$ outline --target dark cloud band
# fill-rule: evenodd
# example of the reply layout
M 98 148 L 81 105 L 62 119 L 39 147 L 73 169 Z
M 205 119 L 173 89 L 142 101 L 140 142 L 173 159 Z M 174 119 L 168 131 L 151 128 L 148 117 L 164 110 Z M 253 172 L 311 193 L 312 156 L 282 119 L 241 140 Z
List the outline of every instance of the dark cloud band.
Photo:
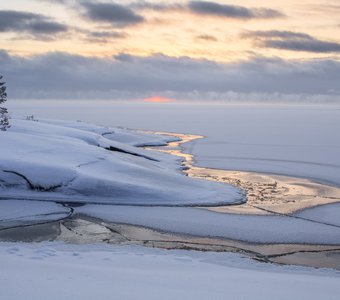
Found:
M 135 2 L 129 5 L 132 9 L 145 9 L 159 11 L 161 12 L 166 11 L 175 11 L 184 12 L 188 11 L 195 14 L 219 17 L 231 18 L 240 19 L 253 19 L 257 18 L 261 19 L 266 18 L 276 18 L 283 17 L 284 14 L 276 10 L 264 8 L 248 8 L 241 6 L 220 4 L 212 1 L 191 1 L 187 3 L 162 3 L 146 2 Z
M 334 95 L 340 98 L 340 63 L 335 60 L 319 60 L 300 62 L 293 62 L 276 59 L 253 59 L 245 61 L 230 63 L 222 63 L 185 57 L 178 58 L 161 55 L 156 55 L 149 57 L 132 56 L 127 54 L 122 54 L 112 58 L 103 58 L 87 57 L 62 53 L 51 53 L 29 58 L 13 56 L 4 51 L 0 51 L 0 62 L 2 74 L 6 77 L 11 98 L 17 98 L 122 98 L 141 97 L 148 94 L 173 92 L 173 94 L 190 95 L 202 100 L 206 94 L 223 95 L 230 92 L 247 94 L 256 93 L 269 93 L 314 95 L 319 94 Z
M 109 23 L 116 26 L 125 26 L 134 25 L 140 23 L 144 21 L 143 17 L 135 13 L 133 10 L 126 6 L 114 3 L 83 3 L 82 5 L 85 9 L 85 16 L 92 21 Z
M 282 13 L 276 10 L 263 8 L 256 8 L 252 9 L 241 6 L 229 5 L 219 4 L 214 2 L 206 1 L 189 1 L 188 7 L 191 11 L 197 14 L 233 18 L 245 19 L 262 18 L 273 18 L 282 17 L 283 15 Z
M 42 15 L 31 13 L 15 11 L 7 10 L 2 10 L 0 13 L 0 32 L 18 32 L 20 33 L 24 32 L 29 33 L 36 36 L 43 35 L 52 35 L 68 31 L 68 26 L 54 21 L 50 18 Z
M 248 32 L 242 35 L 243 37 L 250 38 L 254 39 L 258 45 L 262 47 L 280 49 L 284 50 L 299 51 L 318 53 L 340 53 L 340 43 L 319 40 L 309 35 L 304 33 L 285 31 L 278 31 L 274 30 L 272 31 L 254 31 Z

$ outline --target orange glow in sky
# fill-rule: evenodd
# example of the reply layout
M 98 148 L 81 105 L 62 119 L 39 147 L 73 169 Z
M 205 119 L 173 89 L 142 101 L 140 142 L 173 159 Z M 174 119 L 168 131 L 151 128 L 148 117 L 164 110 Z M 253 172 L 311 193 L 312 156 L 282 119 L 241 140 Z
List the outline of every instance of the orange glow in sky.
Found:
M 145 97 L 144 102 L 155 103 L 166 103 L 175 101 L 175 99 L 168 98 L 160 96 L 151 96 L 153 97 L 146 98 Z
M 84 16 L 88 10 L 87 1 L 72 1 L 2 0 L 0 4 L 0 11 L 10 19 L 0 32 L 0 49 L 16 55 L 29 57 L 46 53 L 65 52 L 70 54 L 108 58 L 124 53 L 136 56 L 150 57 L 157 53 L 172 57 L 184 57 L 213 60 L 219 62 L 230 62 L 251 59 L 255 57 L 277 57 L 289 60 L 313 60 L 317 58 L 330 58 L 340 60 L 339 42 L 340 32 L 339 19 L 340 9 L 339 0 L 256 0 L 211 0 L 207 1 L 171 0 L 160 0 L 138 1 L 114 0 L 90 1 L 95 6 L 105 2 L 115 10 L 117 6 L 142 21 L 135 23 L 127 17 L 121 16 L 121 20 L 127 19 L 125 23 L 117 24 L 114 20 L 114 13 L 108 20 L 105 14 L 97 19 Z M 200 4 L 213 6 L 213 11 L 197 11 L 190 8 L 192 3 Z M 245 18 L 232 12 L 240 10 L 247 12 L 251 18 Z M 260 12 L 268 12 L 268 17 L 255 16 Z M 13 20 L 13 14 L 18 16 L 18 20 Z M 222 11 L 215 11 L 220 4 Z

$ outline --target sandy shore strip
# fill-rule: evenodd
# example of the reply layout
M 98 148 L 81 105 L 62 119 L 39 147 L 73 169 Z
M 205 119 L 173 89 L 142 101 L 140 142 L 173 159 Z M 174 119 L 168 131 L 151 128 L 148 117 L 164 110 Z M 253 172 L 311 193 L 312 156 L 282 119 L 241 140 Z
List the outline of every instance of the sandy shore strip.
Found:
M 268 174 L 253 172 L 248 172 L 233 170 L 227 170 L 197 167 L 194 164 L 194 157 L 190 154 L 184 153 L 181 144 L 191 142 L 205 137 L 197 135 L 184 134 L 161 132 L 152 132 L 156 134 L 170 135 L 178 137 L 181 141 L 172 142 L 165 146 L 161 147 L 150 147 L 150 149 L 167 153 L 183 158 L 183 171 L 187 176 L 220 182 L 236 186 L 245 191 L 247 202 L 244 204 L 205 208 L 207 209 L 219 212 L 250 214 L 290 214 L 308 208 L 320 205 L 340 202 L 340 188 L 324 184 L 314 182 L 308 179 L 272 174 Z

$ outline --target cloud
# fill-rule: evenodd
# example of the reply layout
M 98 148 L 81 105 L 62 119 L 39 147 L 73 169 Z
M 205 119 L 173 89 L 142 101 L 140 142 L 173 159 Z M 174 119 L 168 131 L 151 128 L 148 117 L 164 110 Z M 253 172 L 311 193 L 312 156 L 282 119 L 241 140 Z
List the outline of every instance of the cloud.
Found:
M 214 42 L 217 42 L 218 40 L 215 36 L 207 34 L 201 34 L 203 35 L 199 35 L 195 38 L 199 40 Z
M 51 37 L 57 34 L 66 32 L 69 28 L 66 25 L 56 22 L 52 19 L 46 16 L 38 14 L 25 12 L 16 11 L 8 10 L 0 10 L 0 32 L 15 32 L 20 33 L 24 32 L 28 33 L 32 35 L 36 38 L 40 38 Z
M 177 10 L 181 10 L 186 9 L 186 5 L 185 4 L 177 3 L 159 3 L 142 1 L 138 1 L 130 4 L 129 6 L 134 9 L 147 10 L 164 11 Z
M 102 43 L 109 43 L 111 40 L 116 39 L 123 39 L 127 37 L 128 36 L 125 32 L 117 31 L 92 31 L 87 34 L 86 40 L 91 42 Z
M 126 6 L 120 4 L 114 3 L 93 3 L 87 2 L 89 3 L 81 3 L 82 7 L 85 8 L 85 16 L 89 19 L 96 22 L 100 22 L 109 23 L 115 26 L 121 27 L 139 24 L 144 21 L 143 17 L 135 13 L 133 10 Z
M 257 38 L 304 38 L 310 38 L 310 35 L 304 33 L 287 31 L 269 30 L 271 31 L 251 31 L 243 33 L 242 36 L 246 37 Z
M 142 1 L 130 3 L 130 7 L 134 9 L 140 9 L 160 11 L 177 11 L 184 12 L 188 11 L 195 14 L 229 18 L 243 19 L 268 18 L 279 18 L 284 16 L 284 14 L 276 10 L 264 8 L 248 8 L 241 6 L 230 5 L 220 4 L 215 2 L 209 1 L 190 1 L 187 3 L 172 3 L 170 2 L 164 3 L 165 2 L 159 3 Z
M 334 97 L 340 100 L 340 62 L 333 60 L 293 61 L 287 61 L 279 59 L 255 58 L 239 62 L 229 63 L 222 63 L 201 59 L 194 59 L 186 57 L 176 58 L 158 54 L 148 57 L 143 57 L 123 54 L 110 58 L 103 58 L 89 57 L 56 52 L 30 57 L 13 56 L 4 51 L 0 51 L 0 59 L 1 71 L 5 78 L 8 86 L 9 98 L 31 98 L 112 99 L 140 99 L 156 95 L 170 98 L 207 100 L 228 98 L 239 99 L 243 97 L 258 95 L 269 98 L 274 95 L 301 95 L 306 98 L 321 97 L 317 95 L 327 95 L 323 98 Z
M 303 33 L 287 31 L 281 31 L 273 30 L 271 31 L 252 31 L 244 33 L 242 36 L 246 38 L 251 38 L 255 40 L 258 45 L 262 47 L 280 49 L 284 50 L 299 51 L 319 53 L 323 53 L 340 52 L 340 43 L 319 40 L 307 34 Z
M 280 12 L 276 10 L 264 8 L 248 8 L 241 6 L 230 5 L 220 4 L 215 2 L 207 1 L 190 1 L 188 5 L 189 10 L 194 13 L 202 15 L 206 15 L 222 17 L 243 19 L 266 18 L 274 18 L 283 17 L 284 15 Z
M 52 3 L 58 5 L 62 5 L 71 6 L 69 7 L 75 6 L 81 3 L 100 2 L 97 0 L 34 0 L 36 1 L 48 3 Z
M 70 0 L 40 0 L 38 1 L 45 2 L 49 2 L 61 4 L 70 2 Z
M 305 39 L 299 40 L 295 39 L 281 40 L 268 40 L 264 41 L 264 46 L 270 48 L 298 51 L 321 53 L 340 52 L 340 45 L 339 43 L 323 41 L 311 38 L 312 39 Z

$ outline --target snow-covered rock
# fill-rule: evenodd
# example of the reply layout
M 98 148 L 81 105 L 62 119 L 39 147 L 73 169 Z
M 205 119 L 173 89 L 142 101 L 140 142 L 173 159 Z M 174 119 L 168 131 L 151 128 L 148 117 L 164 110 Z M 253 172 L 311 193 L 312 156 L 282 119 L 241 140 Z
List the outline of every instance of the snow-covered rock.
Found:
M 128 205 L 186 205 L 228 203 L 238 203 L 243 201 L 243 196 L 239 190 L 228 185 L 190 178 L 183 175 L 180 171 L 180 162 L 179 158 L 166 154 L 138 148 L 133 145 L 157 144 L 162 145 L 173 138 L 169 137 L 144 134 L 120 128 L 114 129 L 96 126 L 80 122 L 38 121 L 13 119 L 11 129 L 0 134 L 0 180 L 1 198 L 16 198 L 39 199 L 59 201 L 77 201 L 95 203 L 106 203 Z

